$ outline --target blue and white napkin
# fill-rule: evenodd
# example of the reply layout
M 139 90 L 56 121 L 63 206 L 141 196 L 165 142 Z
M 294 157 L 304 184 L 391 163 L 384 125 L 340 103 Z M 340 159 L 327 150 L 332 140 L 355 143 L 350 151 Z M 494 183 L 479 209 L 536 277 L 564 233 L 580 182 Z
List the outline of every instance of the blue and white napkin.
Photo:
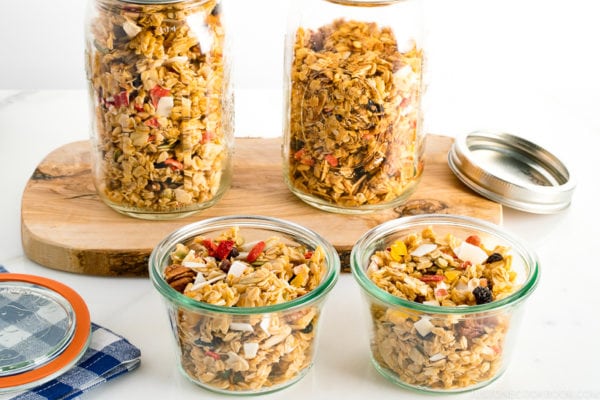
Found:
M 141 360 L 141 351 L 126 339 L 110 330 L 96 324 L 92 322 L 90 343 L 88 348 L 76 365 L 60 376 L 40 386 L 28 390 L 15 395 L 11 400 L 63 400 L 72 399 L 102 384 L 137 368 Z M 0 265 L 0 272 L 7 272 L 5 268 Z

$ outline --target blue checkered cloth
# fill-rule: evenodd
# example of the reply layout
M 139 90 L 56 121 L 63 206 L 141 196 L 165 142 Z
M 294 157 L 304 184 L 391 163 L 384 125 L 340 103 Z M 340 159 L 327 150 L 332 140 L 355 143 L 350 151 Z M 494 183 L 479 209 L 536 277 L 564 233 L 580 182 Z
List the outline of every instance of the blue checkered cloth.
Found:
M 123 337 L 92 322 L 91 331 L 91 338 L 89 346 L 85 353 L 76 365 L 60 376 L 40 386 L 28 390 L 15 395 L 11 400 L 64 400 L 76 398 L 91 389 L 137 368 L 141 360 L 141 354 L 140 350 Z M 0 272 L 7 272 L 5 268 L 0 265 Z M 11 321 L 1 320 L 0 324 L 11 323 Z M 57 324 L 57 328 L 60 329 L 60 320 Z M 24 330 L 27 324 L 21 324 Z

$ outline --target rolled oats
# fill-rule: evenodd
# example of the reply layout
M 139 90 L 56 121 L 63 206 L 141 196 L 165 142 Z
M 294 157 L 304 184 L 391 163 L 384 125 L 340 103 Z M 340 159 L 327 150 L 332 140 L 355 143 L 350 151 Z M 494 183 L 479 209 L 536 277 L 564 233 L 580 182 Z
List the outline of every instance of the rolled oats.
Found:
M 191 378 L 220 390 L 235 391 L 257 390 L 283 384 L 301 376 L 302 371 L 312 364 L 315 332 L 319 317 L 318 306 L 307 306 L 273 313 L 238 315 L 234 313 L 201 312 L 183 308 L 179 309 L 173 322 L 178 334 L 180 352 L 183 368 Z M 236 226 L 215 238 L 197 236 L 190 243 L 178 245 L 171 255 L 172 264 L 165 269 L 164 278 L 172 287 L 191 299 L 224 307 L 260 307 L 284 303 L 307 294 L 319 285 L 326 270 L 324 253 L 321 248 L 310 249 L 303 245 L 289 243 L 278 237 L 272 237 L 247 244 Z M 181 285 L 181 277 L 188 279 L 186 285 Z
M 170 4 L 147 5 L 125 4 L 117 0 L 97 0 L 96 15 L 90 25 L 87 50 L 87 71 L 94 108 L 94 132 L 95 180 L 100 196 L 118 209 L 129 209 L 160 213 L 184 210 L 212 203 L 224 191 L 228 181 L 232 125 L 232 109 L 228 66 L 225 57 L 225 32 L 221 22 L 219 0 L 187 1 Z
M 410 49 L 400 52 L 392 29 L 372 23 L 351 20 L 339 19 L 316 30 L 299 28 L 296 34 L 290 75 L 289 112 L 286 169 L 288 183 L 294 190 L 345 208 L 389 203 L 402 197 L 411 190 L 422 173 L 421 103 L 423 53 L 414 43 Z
M 407 308 L 391 308 L 375 304 L 371 306 L 374 327 L 374 333 L 371 345 L 373 355 L 377 362 L 407 384 L 441 390 L 466 388 L 491 379 L 498 373 L 502 365 L 503 350 L 510 323 L 510 312 L 490 311 L 480 313 L 448 314 L 423 313 Z M 388 248 L 377 251 L 373 254 L 367 272 L 370 279 L 380 288 L 397 297 L 433 306 L 450 307 L 472 306 L 502 299 L 517 290 L 516 273 L 511 269 L 512 259 L 508 248 L 500 246 L 490 249 L 484 247 L 479 237 L 473 234 L 463 241 L 450 234 L 443 238 L 438 237 L 430 227 L 417 234 L 412 234 L 396 241 Z M 481 296 L 478 292 L 485 292 L 487 296 Z

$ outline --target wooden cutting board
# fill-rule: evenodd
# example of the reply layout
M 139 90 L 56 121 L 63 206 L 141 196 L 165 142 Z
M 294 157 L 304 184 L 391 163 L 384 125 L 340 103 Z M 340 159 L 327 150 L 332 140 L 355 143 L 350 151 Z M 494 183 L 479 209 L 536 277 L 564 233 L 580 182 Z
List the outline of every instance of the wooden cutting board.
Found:
M 431 212 L 473 216 L 500 224 L 502 220 L 502 206 L 480 196 L 463 185 L 453 174 L 447 164 L 447 154 L 453 139 L 444 136 L 428 135 L 426 146 L 424 174 L 418 188 L 405 205 L 392 209 L 366 215 L 343 215 L 321 211 L 302 202 L 289 191 L 283 180 L 280 155 L 281 139 L 237 138 L 234 156 L 234 176 L 231 188 L 215 206 L 189 217 L 166 221 L 153 221 L 141 220 L 119 214 L 104 204 L 96 194 L 91 175 L 89 142 L 85 141 L 68 144 L 51 152 L 36 169 L 27 184 L 22 197 L 21 222 L 22 242 L 26 256 L 33 261 L 50 268 L 83 274 L 113 276 L 147 276 L 147 261 L 152 248 L 170 232 L 186 224 L 209 217 L 240 214 L 264 215 L 294 221 L 318 232 L 332 243 L 340 254 L 343 272 L 349 270 L 348 260 L 353 243 L 367 230 L 385 221 L 404 216 Z

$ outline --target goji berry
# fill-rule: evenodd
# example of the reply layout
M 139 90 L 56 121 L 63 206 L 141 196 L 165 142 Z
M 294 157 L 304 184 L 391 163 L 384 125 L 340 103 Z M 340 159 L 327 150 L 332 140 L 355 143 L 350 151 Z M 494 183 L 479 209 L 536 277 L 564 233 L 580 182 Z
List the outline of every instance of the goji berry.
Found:
M 259 241 L 259 242 L 255 244 L 249 252 L 245 260 L 249 263 L 256 261 L 256 260 L 260 254 L 264 249 L 266 245 L 264 241 Z

